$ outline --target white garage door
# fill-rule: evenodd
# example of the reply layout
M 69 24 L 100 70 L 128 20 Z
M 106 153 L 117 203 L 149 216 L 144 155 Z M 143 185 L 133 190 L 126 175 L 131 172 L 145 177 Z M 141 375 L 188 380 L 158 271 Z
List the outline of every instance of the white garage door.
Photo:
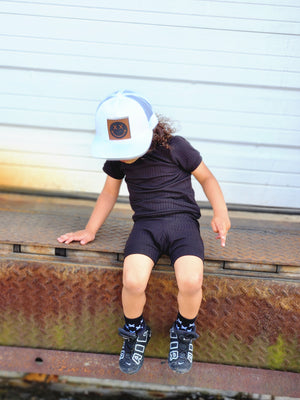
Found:
M 300 208 L 300 4 L 298 0 L 205 1 L 193 0 L 112 1 L 90 0 L 0 1 L 0 185 L 5 188 L 97 193 L 101 190 L 105 177 L 101 170 L 102 162 L 91 157 L 89 147 L 94 131 L 94 115 L 98 102 L 112 91 L 125 88 L 135 90 L 149 98 L 157 112 L 179 121 L 181 129 L 178 133 L 189 139 L 200 151 L 205 161 L 221 183 L 227 203 Z M 195 184 L 197 200 L 205 200 L 201 188 Z M 121 194 L 127 194 L 125 185 Z

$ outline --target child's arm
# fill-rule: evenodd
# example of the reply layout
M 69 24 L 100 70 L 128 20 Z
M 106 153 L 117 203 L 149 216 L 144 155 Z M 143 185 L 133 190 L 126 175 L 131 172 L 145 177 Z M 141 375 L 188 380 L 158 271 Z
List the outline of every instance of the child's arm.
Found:
M 95 235 L 110 213 L 117 200 L 122 180 L 115 179 L 109 176 L 108 176 L 102 191 L 99 196 L 93 211 L 85 228 L 85 229 L 75 232 L 67 233 L 56 239 L 61 243 L 69 244 L 73 241 L 79 241 L 83 245 L 95 239 Z
M 214 214 L 211 222 L 212 228 L 214 232 L 218 233 L 218 239 L 221 239 L 221 244 L 224 248 L 225 245 L 227 233 L 231 225 L 225 201 L 220 187 L 215 177 L 202 161 L 200 164 L 192 173 L 201 185 L 213 209 Z

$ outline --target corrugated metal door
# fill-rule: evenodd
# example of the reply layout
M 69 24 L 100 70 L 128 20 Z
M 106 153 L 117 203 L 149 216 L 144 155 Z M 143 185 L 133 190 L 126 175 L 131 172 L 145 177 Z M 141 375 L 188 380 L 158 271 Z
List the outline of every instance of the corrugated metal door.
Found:
M 181 128 L 179 133 L 186 137 L 200 150 L 206 163 L 217 177 L 229 203 L 284 207 L 300 207 L 300 151 L 300 5 L 298 0 L 207 1 L 187 0 L 144 1 L 54 0 L 48 1 L 0 1 L 0 186 L 42 190 L 99 192 L 106 176 L 101 171 L 102 161 L 91 158 L 89 148 L 94 133 L 94 114 L 99 100 L 112 91 L 122 88 L 137 90 L 150 99 L 156 111 L 179 121 Z M 205 199 L 200 187 L 195 184 L 197 200 Z M 127 194 L 124 186 L 121 193 Z

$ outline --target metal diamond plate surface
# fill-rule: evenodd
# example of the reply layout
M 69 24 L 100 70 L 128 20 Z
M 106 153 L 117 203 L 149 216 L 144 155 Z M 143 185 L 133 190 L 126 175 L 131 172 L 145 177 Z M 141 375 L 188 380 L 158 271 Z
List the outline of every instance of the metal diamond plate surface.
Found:
M 85 226 L 91 211 L 90 203 L 78 205 L 76 201 L 65 200 L 11 196 L 9 203 L 5 196 L 0 197 L 0 345 L 27 348 L 111 354 L 119 354 L 122 342 L 116 329 L 123 324 L 121 301 L 122 265 L 122 254 L 132 223 L 128 209 L 116 209 L 100 230 L 94 242 L 83 247 L 77 243 L 68 246 L 59 244 L 55 238 L 66 232 L 81 229 Z M 225 249 L 221 247 L 210 227 L 210 217 L 204 216 L 200 221 L 205 246 L 206 270 L 203 289 L 204 298 L 197 321 L 198 339 L 195 343 L 195 361 L 200 362 L 300 372 L 300 292 L 299 288 L 300 256 L 300 226 L 296 223 L 252 219 L 232 218 L 232 226 Z M 151 276 L 147 290 L 147 303 L 144 316 L 154 332 L 147 349 L 147 356 L 166 360 L 169 346 L 169 330 L 177 313 L 177 287 L 173 271 L 167 258 L 163 258 Z
M 243 228 L 233 228 L 228 236 L 226 248 L 221 247 L 210 227 L 206 223 L 201 225 L 201 231 L 205 246 L 205 259 L 210 260 L 215 260 L 296 266 L 300 266 L 300 235 L 295 233 L 265 230 L 255 230 Z M 0 211 L 1 224 L 0 231 L 0 243 L 25 244 L 56 247 L 66 247 L 74 249 L 82 249 L 79 243 L 66 246 L 58 243 L 56 238 L 63 233 L 82 229 L 87 223 L 87 217 L 72 215 L 55 215 L 5 211 Z M 129 215 L 125 218 L 120 218 L 113 214 L 101 228 L 98 233 L 95 241 L 85 246 L 85 250 L 122 253 L 128 236 L 132 226 L 132 222 Z
M 121 340 L 117 334 L 117 328 L 123 324 L 121 302 L 120 298 L 122 269 L 118 267 L 106 267 L 57 262 L 2 257 L 0 264 L 0 345 L 116 354 L 120 352 Z M 300 371 L 300 361 L 299 336 L 300 332 L 299 285 L 292 281 L 282 281 L 208 275 L 204 281 L 204 299 L 197 321 L 197 330 L 200 336 L 195 343 L 195 360 L 199 361 L 293 371 Z M 147 305 L 145 311 L 145 317 L 153 331 L 153 337 L 147 349 L 147 356 L 166 358 L 168 353 L 170 327 L 177 314 L 176 284 L 173 272 L 155 270 L 151 276 L 147 291 Z

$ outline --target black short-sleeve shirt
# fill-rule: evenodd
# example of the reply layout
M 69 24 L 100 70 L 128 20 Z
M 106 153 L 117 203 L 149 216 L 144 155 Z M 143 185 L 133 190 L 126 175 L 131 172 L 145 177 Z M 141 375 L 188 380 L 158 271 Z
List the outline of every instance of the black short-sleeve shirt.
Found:
M 187 140 L 180 136 L 175 136 L 170 139 L 169 149 L 159 146 L 155 149 L 147 153 L 130 165 L 120 161 L 106 161 L 103 167 L 104 172 L 115 179 L 123 179 L 124 177 L 127 184 L 131 206 L 134 212 L 133 219 L 137 220 L 141 218 L 156 217 L 180 213 L 190 213 L 196 218 L 200 218 L 200 210 L 195 200 L 194 193 L 191 182 L 191 173 L 200 165 L 202 158 L 200 154 Z

